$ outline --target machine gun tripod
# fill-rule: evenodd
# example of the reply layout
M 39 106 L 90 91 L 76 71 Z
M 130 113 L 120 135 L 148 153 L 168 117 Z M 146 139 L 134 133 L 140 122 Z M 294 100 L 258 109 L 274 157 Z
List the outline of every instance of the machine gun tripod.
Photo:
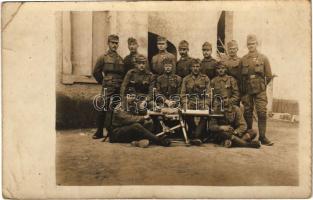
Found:
M 176 129 L 181 129 L 183 133 L 185 144 L 189 145 L 189 139 L 187 135 L 186 127 L 186 123 L 183 117 L 184 116 L 205 117 L 222 117 L 225 115 L 221 114 L 216 114 L 212 113 L 211 114 L 209 110 L 183 110 L 175 108 L 164 108 L 159 111 L 148 111 L 147 115 L 152 116 L 156 116 L 160 117 L 160 123 L 162 127 L 162 132 L 156 134 L 157 136 L 161 136 L 165 134 L 169 134 L 173 133 Z M 164 123 L 164 119 L 175 121 L 179 121 L 180 122 L 176 125 L 172 127 L 167 127 Z

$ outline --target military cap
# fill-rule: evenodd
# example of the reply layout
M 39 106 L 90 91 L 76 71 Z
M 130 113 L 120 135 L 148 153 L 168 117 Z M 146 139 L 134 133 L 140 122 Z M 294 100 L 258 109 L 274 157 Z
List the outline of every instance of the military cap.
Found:
M 207 42 L 206 42 L 202 45 L 202 49 L 212 49 L 212 47 L 211 43 Z
M 157 42 L 167 42 L 167 39 L 165 37 L 159 36 L 157 38 Z
M 247 37 L 247 43 L 252 42 L 257 42 L 257 38 L 255 34 L 249 34 Z
M 182 40 L 179 44 L 179 48 L 187 48 L 188 49 L 189 48 L 189 44 L 186 40 Z
M 232 40 L 228 42 L 227 45 L 228 48 L 235 47 L 239 48 L 238 47 L 238 44 L 236 40 Z
M 132 43 L 137 44 L 137 40 L 135 38 L 131 37 L 129 38 L 128 39 L 128 45 L 132 44 L 134 44 Z
M 192 65 L 197 64 L 201 64 L 201 60 L 197 58 L 193 58 L 195 59 L 192 59 Z
M 168 64 L 173 64 L 173 60 L 169 57 L 167 57 L 163 59 L 162 62 L 163 65 Z
M 216 67 L 219 68 L 226 68 L 225 64 L 222 62 L 220 61 L 215 64 L 217 64 Z
M 108 36 L 108 42 L 112 41 L 115 42 L 119 42 L 119 37 L 117 36 L 118 35 L 112 34 Z
M 136 64 L 138 62 L 146 62 L 146 57 L 144 55 L 140 54 L 138 54 L 139 55 L 136 55 L 135 60 Z

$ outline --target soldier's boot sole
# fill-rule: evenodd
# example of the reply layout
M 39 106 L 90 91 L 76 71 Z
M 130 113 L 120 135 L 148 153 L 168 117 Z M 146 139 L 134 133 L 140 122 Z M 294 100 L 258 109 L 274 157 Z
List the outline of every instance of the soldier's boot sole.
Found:
M 228 148 L 232 147 L 232 141 L 230 140 L 225 140 L 224 143 L 224 147 Z
M 143 148 L 147 148 L 149 145 L 149 140 L 145 139 L 137 141 L 133 141 L 131 142 L 131 146 Z
M 92 137 L 92 139 L 99 139 L 104 138 L 103 132 L 97 131 Z
M 261 146 L 261 142 L 257 141 L 252 141 L 249 143 L 249 147 L 254 148 L 260 148 Z
M 266 138 L 259 138 L 259 142 L 260 141 L 262 145 L 271 146 L 273 146 L 275 144 L 268 139 Z
M 190 139 L 190 144 L 193 145 L 198 146 L 202 145 L 202 141 L 199 139 L 192 139 L 191 141 Z

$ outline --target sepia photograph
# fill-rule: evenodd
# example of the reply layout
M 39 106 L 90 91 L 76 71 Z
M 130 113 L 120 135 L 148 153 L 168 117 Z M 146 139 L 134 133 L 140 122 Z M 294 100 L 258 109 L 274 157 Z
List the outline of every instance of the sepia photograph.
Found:
M 87 12 L 73 11 L 57 13 L 62 46 L 62 56 L 58 57 L 63 63 L 57 68 L 56 107 L 57 150 L 56 159 L 56 177 L 58 185 L 178 185 L 273 186 L 291 186 L 298 185 L 298 139 L 299 113 L 298 102 L 294 93 L 288 89 L 297 79 L 286 78 L 286 68 L 292 69 L 293 65 L 288 58 L 293 54 L 289 46 L 278 33 L 267 34 L 269 30 L 286 27 L 280 22 L 290 13 L 269 12 L 261 18 L 258 13 L 217 10 L 213 12 L 128 12 L 105 11 Z M 252 17 L 254 24 L 246 20 Z
M 185 1 L 91 2 L 11 2 L 2 4 L 3 160 L 3 196 L 7 198 L 165 198 L 310 198 L 311 192 L 311 2 L 303 1 Z

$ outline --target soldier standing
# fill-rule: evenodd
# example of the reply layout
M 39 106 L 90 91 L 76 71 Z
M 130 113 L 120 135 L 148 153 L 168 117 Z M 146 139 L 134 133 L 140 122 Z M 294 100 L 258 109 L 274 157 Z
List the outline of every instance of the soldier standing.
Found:
M 217 61 L 211 56 L 212 52 L 212 46 L 209 42 L 205 42 L 202 46 L 203 55 L 204 57 L 201 62 L 201 73 L 207 75 L 211 81 L 216 75 L 216 71 Z
M 135 62 L 136 68 L 128 71 L 124 79 L 121 87 L 121 91 L 120 93 L 122 98 L 126 99 L 127 94 L 134 94 L 136 95 L 138 100 L 148 102 L 152 99 L 152 94 L 153 88 L 155 85 L 155 79 L 153 74 L 149 71 L 148 71 L 146 67 L 147 61 L 146 57 L 140 54 L 138 54 L 135 59 Z
M 159 75 L 163 74 L 164 70 L 163 61 L 165 58 L 170 58 L 172 61 L 174 67 L 173 69 L 173 73 L 176 73 L 176 57 L 172 54 L 167 51 L 167 39 L 164 37 L 159 36 L 157 39 L 157 45 L 159 52 L 158 54 L 152 57 L 152 69 L 151 69 L 154 74 Z
M 136 39 L 131 37 L 132 38 L 128 38 L 128 48 L 130 52 L 130 54 L 125 57 L 124 60 L 124 64 L 126 72 L 127 72 L 131 69 L 134 69 L 135 67 L 135 58 L 137 54 L 138 56 L 138 44 Z
M 244 106 L 244 116 L 247 123 L 248 129 L 252 129 L 253 119 L 253 111 L 255 106 L 258 118 L 259 140 L 262 144 L 270 146 L 274 144 L 266 136 L 267 110 L 267 99 L 266 88 L 267 84 L 271 81 L 272 77 L 271 67 L 268 58 L 262 54 L 257 51 L 257 39 L 255 35 L 247 35 L 247 45 L 249 52 L 241 59 L 240 64 L 242 71 L 241 76 L 242 74 L 242 102 Z
M 210 79 L 205 75 L 200 72 L 200 59 L 193 59 L 192 66 L 192 70 L 191 74 L 187 75 L 183 80 L 181 91 L 181 100 L 183 108 L 191 109 L 196 110 L 205 110 L 209 108 L 209 101 L 210 97 L 209 94 L 211 89 L 210 86 Z M 186 122 L 188 126 L 188 134 L 191 139 L 191 144 L 198 145 L 202 144 L 200 138 L 205 131 L 206 133 L 207 118 L 202 116 L 196 129 L 195 120 L 193 116 L 189 116 L 185 118 Z
M 228 98 L 234 106 L 235 105 L 239 105 L 239 90 L 235 78 L 226 74 L 226 68 L 223 63 L 218 63 L 217 68 L 217 74 L 219 75 L 212 79 L 211 84 L 211 88 L 214 88 L 213 92 L 214 96 L 217 95 L 218 95 L 222 98 Z
M 223 143 L 227 147 L 235 146 L 239 147 L 243 147 L 260 148 L 260 141 L 251 141 L 256 137 L 256 133 L 253 129 L 247 130 L 247 126 L 241 111 L 239 107 L 232 104 L 232 101 L 227 98 L 223 99 L 224 111 L 224 117 L 220 118 L 211 118 L 209 122 L 209 130 L 216 143 Z
M 103 131 L 104 125 L 107 129 L 109 133 L 111 118 L 112 111 L 110 111 L 108 106 L 110 101 L 111 96 L 114 94 L 119 94 L 120 90 L 119 90 L 125 74 L 125 71 L 122 58 L 117 52 L 119 44 L 119 37 L 116 35 L 108 35 L 108 43 L 109 49 L 106 54 L 99 57 L 94 68 L 93 75 L 97 82 L 102 85 L 102 92 L 104 91 L 105 97 L 104 95 L 105 101 L 105 107 L 107 111 L 102 111 L 98 112 L 98 114 L 96 122 L 97 126 L 97 132 L 93 135 L 93 139 L 103 138 Z M 103 123 L 106 122 L 106 124 Z
M 189 44 L 186 40 L 182 40 L 179 44 L 179 53 L 181 57 L 180 58 L 177 63 L 176 72 L 176 74 L 183 78 L 191 73 L 191 69 L 192 59 L 188 54 L 189 48 Z
M 241 70 L 239 65 L 240 61 L 240 59 L 237 55 L 238 49 L 238 45 L 237 41 L 233 40 L 232 40 L 227 43 L 227 49 L 228 55 L 224 61 L 223 59 L 223 63 L 227 68 L 227 74 L 234 77 L 236 79 L 238 87 L 240 88 Z

